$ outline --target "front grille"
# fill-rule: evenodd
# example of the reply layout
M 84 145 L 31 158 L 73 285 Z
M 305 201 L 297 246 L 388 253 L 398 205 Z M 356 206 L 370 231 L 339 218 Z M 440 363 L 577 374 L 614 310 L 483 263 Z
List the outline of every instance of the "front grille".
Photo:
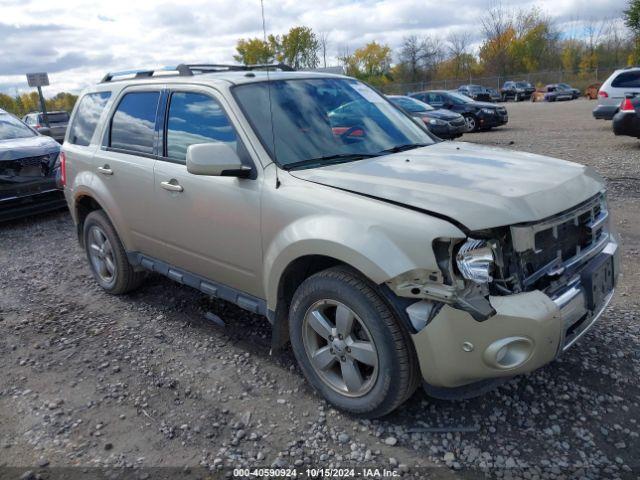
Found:
M 531 286 L 546 275 L 559 275 L 584 263 L 594 256 L 604 245 L 608 239 L 608 212 L 602 195 L 599 195 L 565 213 L 534 224 L 511 227 L 512 241 L 519 260 L 521 270 L 524 276 L 524 286 Z
M 497 110 L 498 114 L 503 115 L 505 115 L 507 113 L 506 108 L 502 107 L 497 107 Z
M 0 161 L 0 175 L 15 176 L 27 175 L 31 176 L 39 169 L 38 175 L 47 175 L 49 172 L 51 167 L 50 163 L 52 158 L 48 155 L 26 157 L 14 160 Z

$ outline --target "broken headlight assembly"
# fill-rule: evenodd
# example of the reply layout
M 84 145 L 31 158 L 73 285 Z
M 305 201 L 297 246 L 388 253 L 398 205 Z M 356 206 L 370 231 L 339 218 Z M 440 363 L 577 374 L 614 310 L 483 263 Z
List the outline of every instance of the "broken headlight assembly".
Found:
M 461 245 L 456 254 L 456 264 L 462 277 L 477 284 L 487 284 L 493 280 L 492 274 L 495 263 L 495 255 L 492 247 L 487 241 L 470 238 Z

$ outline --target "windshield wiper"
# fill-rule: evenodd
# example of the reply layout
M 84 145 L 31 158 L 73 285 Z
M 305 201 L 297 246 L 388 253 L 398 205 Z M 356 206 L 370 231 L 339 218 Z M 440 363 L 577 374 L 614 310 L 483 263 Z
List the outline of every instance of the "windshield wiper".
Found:
M 313 167 L 338 164 L 379 156 L 381 154 L 373 153 L 342 153 L 340 154 L 336 154 L 298 161 L 284 165 L 282 168 L 286 170 L 292 170 L 303 167 Z
M 378 153 L 382 154 L 391 153 L 396 153 L 417 148 L 423 147 L 431 145 L 432 144 L 410 143 L 412 144 L 407 144 L 397 145 L 391 148 L 383 150 Z

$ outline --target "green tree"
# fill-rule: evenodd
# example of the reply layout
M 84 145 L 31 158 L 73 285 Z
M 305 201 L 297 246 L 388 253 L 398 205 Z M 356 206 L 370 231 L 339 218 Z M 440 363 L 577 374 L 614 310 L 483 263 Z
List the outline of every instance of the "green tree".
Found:
M 392 78 L 390 74 L 391 68 L 391 48 L 387 45 L 381 45 L 374 41 L 354 51 L 353 55 L 348 55 L 341 58 L 347 74 L 363 80 L 380 87 L 390 82 Z
M 4 94 L 0 94 L 0 109 L 13 113 L 15 112 L 16 104 L 15 99 L 8 95 Z
M 310 69 L 315 68 L 319 65 L 319 53 L 321 48 L 321 44 L 313 30 L 308 27 L 302 26 L 291 28 L 288 33 L 281 36 L 275 37 L 276 49 L 276 57 L 279 61 L 289 65 L 295 69 L 302 69 L 306 68 Z
M 623 12 L 625 24 L 632 32 L 634 39 L 635 46 L 633 56 L 633 64 L 637 64 L 640 59 L 640 0 L 629 0 L 627 9 Z
M 269 63 L 272 63 L 276 54 L 274 42 L 265 41 L 258 38 L 253 38 L 249 39 L 241 39 L 237 41 L 236 48 L 237 54 L 233 56 L 235 60 L 246 65 Z

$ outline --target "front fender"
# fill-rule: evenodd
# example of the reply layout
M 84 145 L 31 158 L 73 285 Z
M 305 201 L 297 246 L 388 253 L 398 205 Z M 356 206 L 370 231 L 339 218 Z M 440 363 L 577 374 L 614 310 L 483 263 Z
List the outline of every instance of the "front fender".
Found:
M 297 220 L 286 227 L 275 237 L 266 250 L 263 275 L 268 308 L 274 311 L 277 303 L 279 281 L 288 265 L 296 259 L 309 255 L 320 255 L 336 259 L 355 268 L 375 283 L 380 284 L 398 275 L 416 267 L 415 261 L 409 258 L 399 246 L 380 228 L 357 219 L 330 215 L 314 215 Z

